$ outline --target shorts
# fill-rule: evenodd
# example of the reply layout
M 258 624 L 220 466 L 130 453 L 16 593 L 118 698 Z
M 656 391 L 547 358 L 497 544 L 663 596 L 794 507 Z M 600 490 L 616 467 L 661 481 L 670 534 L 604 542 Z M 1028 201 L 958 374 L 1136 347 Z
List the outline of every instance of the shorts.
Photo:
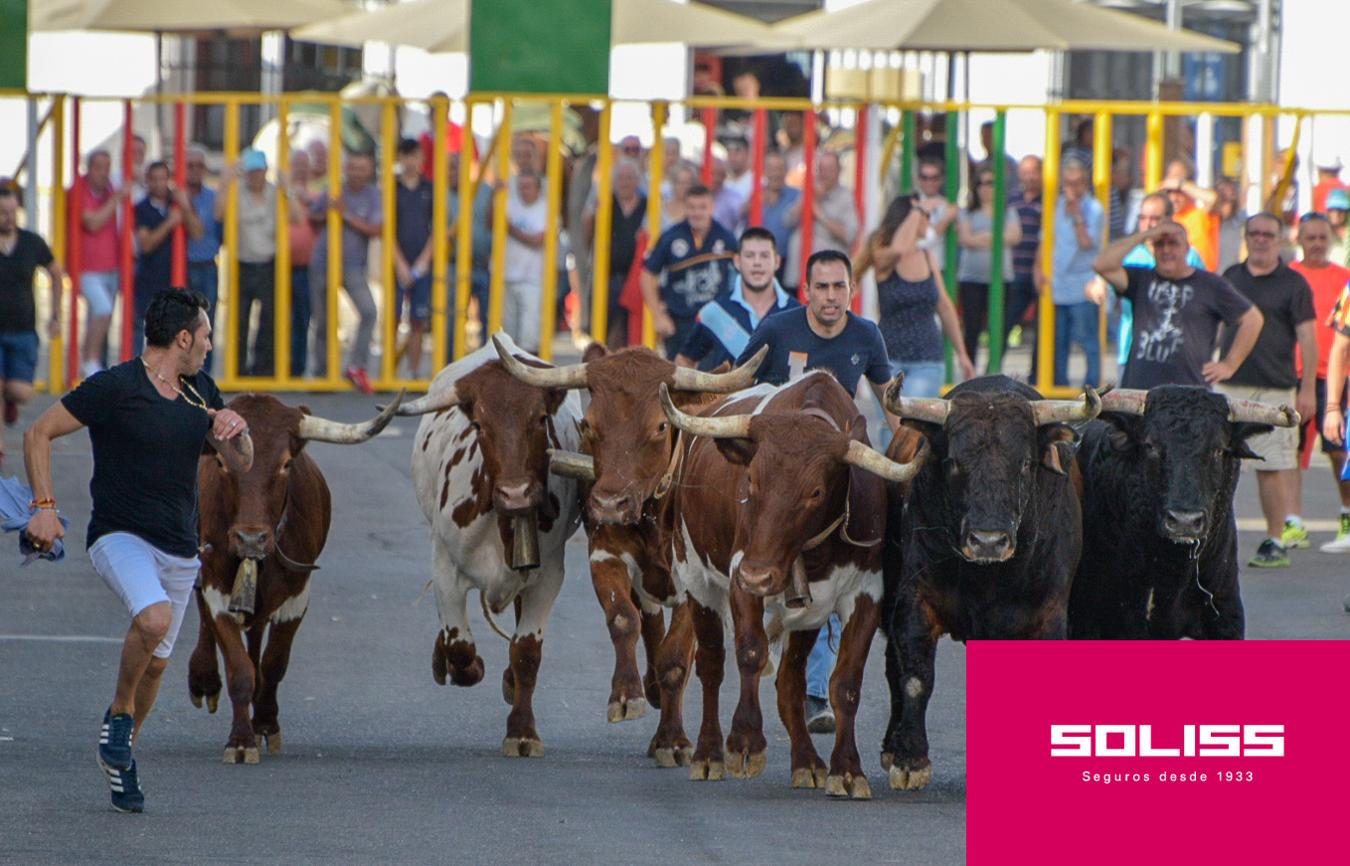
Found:
M 164 638 L 152 653 L 155 657 L 166 658 L 170 656 L 200 569 L 200 561 L 196 556 L 185 558 L 163 552 L 138 536 L 124 532 L 114 532 L 100 537 L 89 549 L 89 555 L 96 571 L 108 586 L 122 601 L 133 619 L 142 611 L 154 604 L 168 602 L 172 610 L 171 624 Z
M 83 272 L 80 277 L 80 293 L 86 302 L 89 316 L 95 318 L 104 318 L 112 315 L 116 299 L 119 293 L 119 275 L 117 271 L 105 271 L 103 272 Z
M 1299 433 L 1296 427 L 1275 427 L 1273 432 L 1252 437 L 1247 440 L 1248 447 L 1263 460 L 1252 467 L 1259 471 L 1278 471 L 1299 469 Z M 1221 384 L 1217 390 L 1227 396 L 1238 400 L 1252 400 L 1275 406 L 1286 405 L 1293 407 L 1296 401 L 1296 390 L 1292 388 L 1287 389 Z
M 1324 454 L 1343 453 L 1347 450 L 1345 444 L 1338 444 L 1330 442 L 1320 435 L 1324 425 L 1326 405 L 1326 389 L 1327 381 L 1323 378 L 1318 378 L 1315 385 L 1316 393 L 1316 430 L 1308 431 L 1310 435 L 1318 435 L 1321 440 L 1321 449 Z M 1340 405 L 1343 418 L 1347 409 L 1347 393 L 1350 389 L 1343 388 L 1340 401 Z
M 403 288 L 398 292 L 396 304 L 396 321 L 401 320 L 405 306 L 407 304 L 409 317 L 412 322 L 424 324 L 430 321 L 431 315 L 431 297 L 432 275 L 428 273 L 416 279 L 407 287 Z
M 0 331 L 0 380 L 33 383 L 38 360 L 39 337 L 34 331 L 8 333 Z

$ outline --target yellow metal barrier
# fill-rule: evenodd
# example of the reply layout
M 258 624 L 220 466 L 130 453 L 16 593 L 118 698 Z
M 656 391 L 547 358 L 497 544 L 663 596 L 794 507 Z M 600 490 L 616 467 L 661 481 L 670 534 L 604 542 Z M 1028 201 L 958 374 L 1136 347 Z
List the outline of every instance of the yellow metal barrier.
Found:
M 468 324 L 474 287 L 473 235 L 484 227 L 475 223 L 474 204 L 480 183 L 494 181 L 490 286 L 483 315 L 489 332 L 500 326 L 502 316 L 511 136 L 518 106 L 545 104 L 548 110 L 546 180 L 549 217 L 541 298 L 539 348 L 545 359 L 554 356 L 559 246 L 564 177 L 563 134 L 569 105 L 590 105 L 599 111 L 590 330 L 594 339 L 605 339 L 609 326 L 614 106 L 640 103 L 588 94 L 479 93 L 460 103 L 439 97 L 432 101 L 433 166 L 432 372 L 471 349 Z M 379 117 L 377 171 L 386 210 L 378 268 L 381 358 L 371 373 L 380 389 L 428 384 L 402 378 L 398 361 L 397 281 L 393 261 L 395 197 L 393 164 L 403 98 L 380 96 L 345 99 L 325 93 L 264 96 L 253 92 L 147 96 L 141 102 L 213 106 L 224 114 L 224 162 L 236 163 L 241 146 L 241 112 L 245 106 L 275 106 L 278 123 L 276 168 L 278 183 L 273 376 L 243 377 L 236 330 L 247 325 L 238 306 L 238 187 L 226 193 L 220 328 L 217 341 L 223 361 L 220 383 L 225 390 L 344 390 L 339 293 L 344 283 L 342 252 L 343 219 L 335 207 L 326 214 L 327 270 L 313 295 L 326 305 L 326 375 L 320 379 L 292 377 L 290 351 L 292 295 L 289 245 L 293 203 L 287 194 L 291 155 L 287 127 L 298 104 L 325 106 L 329 125 L 327 187 L 332 202 L 342 194 L 344 108 L 373 107 Z M 1046 211 L 1040 259 L 1048 281 L 1053 272 L 1053 204 L 1058 194 L 1061 121 L 1071 116 L 1092 116 L 1095 136 L 1093 186 L 1108 215 L 1112 141 L 1121 136 L 1121 118 L 1144 124 L 1144 188 L 1157 188 L 1169 156 L 1176 155 L 1170 127 L 1176 120 L 1202 114 L 1243 120 L 1243 184 L 1258 184 L 1264 201 L 1272 191 L 1278 123 L 1294 120 L 1294 147 L 1303 120 L 1350 115 L 1350 111 L 1310 110 L 1244 104 L 1095 102 L 1071 100 L 1046 106 L 897 101 L 872 104 L 883 115 L 1004 110 L 1042 112 L 1046 122 L 1044 165 Z M 652 244 L 660 234 L 662 209 L 663 142 L 676 111 L 695 118 L 703 108 L 833 112 L 840 118 L 852 117 L 863 102 L 839 101 L 813 105 L 806 99 L 696 98 L 648 103 L 652 135 L 646 225 Z M 60 192 L 68 183 L 66 163 L 74 164 L 68 130 L 80 122 L 67 114 L 65 95 L 30 94 L 52 101 L 49 126 L 51 187 Z M 1049 395 L 1068 396 L 1072 389 L 1052 387 L 1054 319 L 1049 282 L 1042 291 L 1038 328 L 1039 386 Z M 899 148 L 907 159 L 917 142 L 905 141 L 897 122 L 882 131 L 876 165 L 867 165 L 866 176 L 884 185 Z M 52 249 L 62 261 L 69 251 L 65 194 L 53 194 L 48 211 Z M 48 343 L 48 388 L 61 391 L 79 371 L 69 369 L 60 336 Z M 457 177 L 451 178 L 445 150 L 451 108 L 463 107 L 465 127 Z M 656 344 L 650 312 L 643 311 L 643 343 Z M 491 146 L 480 151 L 474 143 L 487 127 L 496 127 Z M 62 305 L 65 316 L 80 316 L 69 290 Z M 587 255 L 577 237 L 571 249 L 578 258 Z M 121 101 L 110 97 L 85 97 L 82 103 Z M 500 122 L 483 122 L 498 105 Z M 456 219 L 450 224 L 451 195 L 455 195 Z

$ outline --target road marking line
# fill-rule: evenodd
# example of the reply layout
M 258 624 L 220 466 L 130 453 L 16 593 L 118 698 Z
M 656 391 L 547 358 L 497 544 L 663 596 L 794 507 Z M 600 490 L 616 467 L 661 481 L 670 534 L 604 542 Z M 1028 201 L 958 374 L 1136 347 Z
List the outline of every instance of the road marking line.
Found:
M 1313 519 L 1304 519 L 1304 528 L 1311 532 L 1336 532 L 1339 528 L 1339 520 Z M 1267 528 L 1264 519 L 1258 518 L 1241 518 L 1236 521 L 1239 531 L 1254 532 L 1263 532 Z
M 0 641 L 39 641 L 85 643 L 122 643 L 124 638 L 87 635 L 50 635 L 28 634 L 0 634 Z

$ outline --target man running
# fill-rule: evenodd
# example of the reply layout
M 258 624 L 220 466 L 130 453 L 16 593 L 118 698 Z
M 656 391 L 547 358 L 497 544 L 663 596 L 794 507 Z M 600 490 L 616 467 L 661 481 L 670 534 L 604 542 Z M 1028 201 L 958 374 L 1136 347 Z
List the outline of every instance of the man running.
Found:
M 25 459 L 36 512 L 26 531 L 39 552 L 64 535 L 52 490 L 51 441 L 88 426 L 93 450 L 92 511 L 87 537 L 88 551 L 96 572 L 125 605 L 133 621 L 122 646 L 115 695 L 103 718 L 97 756 L 109 782 L 114 809 L 140 813 L 145 805 L 131 744 L 154 703 L 200 567 L 198 556 L 197 463 L 208 442 L 234 472 L 246 472 L 252 463 L 252 447 L 244 419 L 224 407 L 219 390 L 202 367 L 212 342 L 207 299 L 197 292 L 170 290 L 157 294 L 149 303 L 144 324 L 147 347 L 142 355 L 93 376 L 48 408 L 25 433 Z
M 51 285 L 50 314 L 46 329 L 49 337 L 59 333 L 63 273 L 46 242 L 37 234 L 17 227 L 18 198 L 9 187 L 0 187 L 0 391 L 3 395 L 4 426 L 13 426 L 18 420 L 20 407 L 32 397 L 34 376 L 38 362 L 39 348 L 33 280 L 36 269 L 42 266 L 48 273 Z M 0 428 L 0 468 L 4 465 L 5 455 L 3 428 Z

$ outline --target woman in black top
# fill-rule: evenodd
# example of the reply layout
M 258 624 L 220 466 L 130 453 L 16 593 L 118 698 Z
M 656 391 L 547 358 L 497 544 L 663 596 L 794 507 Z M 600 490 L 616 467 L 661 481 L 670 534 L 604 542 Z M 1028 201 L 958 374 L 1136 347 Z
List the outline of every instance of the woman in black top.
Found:
M 963 379 L 974 376 L 973 364 L 967 352 L 956 310 L 943 285 L 942 277 L 930 251 L 920 248 L 919 243 L 927 232 L 928 220 L 925 210 L 916 206 L 913 196 L 899 196 L 890 204 L 878 228 L 869 239 L 855 270 L 860 275 L 869 268 L 875 268 L 880 312 L 878 324 L 884 338 L 893 373 L 905 371 L 905 396 L 935 397 L 940 395 L 944 374 L 942 334 L 946 334 L 953 346 Z

